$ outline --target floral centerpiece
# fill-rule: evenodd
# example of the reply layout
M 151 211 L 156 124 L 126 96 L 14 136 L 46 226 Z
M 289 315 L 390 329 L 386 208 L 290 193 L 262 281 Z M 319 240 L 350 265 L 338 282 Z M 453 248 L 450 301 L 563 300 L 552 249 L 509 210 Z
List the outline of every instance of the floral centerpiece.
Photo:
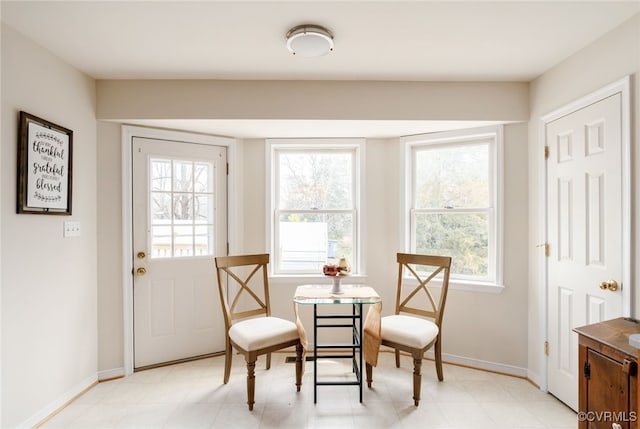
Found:
M 341 257 L 337 265 L 335 264 L 327 264 L 323 266 L 323 274 L 327 276 L 333 277 L 333 286 L 331 292 L 334 293 L 342 293 L 340 290 L 340 277 L 348 275 L 350 271 L 350 268 L 347 263 L 345 257 Z

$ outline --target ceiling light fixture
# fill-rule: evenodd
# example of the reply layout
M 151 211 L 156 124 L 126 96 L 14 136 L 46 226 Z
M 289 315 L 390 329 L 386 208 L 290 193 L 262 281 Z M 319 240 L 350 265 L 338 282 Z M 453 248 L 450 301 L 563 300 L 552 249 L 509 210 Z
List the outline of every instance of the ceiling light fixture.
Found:
M 333 40 L 333 36 L 330 31 L 323 27 L 317 25 L 307 24 L 294 27 L 287 32 L 286 37 L 288 50 L 297 56 L 308 57 L 317 57 L 326 55 L 333 50 L 334 45 Z

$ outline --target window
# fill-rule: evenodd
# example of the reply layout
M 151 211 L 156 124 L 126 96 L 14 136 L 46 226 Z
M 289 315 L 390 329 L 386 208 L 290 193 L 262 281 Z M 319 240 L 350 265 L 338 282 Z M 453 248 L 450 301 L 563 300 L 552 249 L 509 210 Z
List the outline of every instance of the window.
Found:
M 269 140 L 271 167 L 271 223 L 268 229 L 271 233 L 272 253 L 272 274 L 321 275 L 323 265 L 327 263 L 337 263 L 339 258 L 344 256 L 351 265 L 352 273 L 358 273 L 359 241 L 359 184 L 361 142 L 352 140 Z
M 500 180 L 501 172 L 502 131 L 500 126 L 448 133 L 440 133 L 402 138 L 405 144 L 407 165 L 406 237 L 410 251 L 425 254 L 447 255 L 452 257 L 451 280 L 456 283 L 500 285 L 502 280 L 501 270 L 502 238 L 502 204 Z
M 150 206 L 151 244 L 151 258 L 162 258 L 213 255 L 213 164 L 208 162 L 162 158 L 151 158 L 149 162 L 151 192 L 149 202 Z

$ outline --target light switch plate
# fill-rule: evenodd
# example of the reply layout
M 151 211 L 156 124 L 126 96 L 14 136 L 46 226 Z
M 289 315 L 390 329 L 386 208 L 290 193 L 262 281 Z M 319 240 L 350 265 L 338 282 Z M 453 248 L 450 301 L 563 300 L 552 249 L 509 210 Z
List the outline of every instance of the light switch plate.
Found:
M 81 226 L 79 221 L 65 221 L 64 224 L 64 229 L 63 236 L 66 237 L 79 237 L 81 234 Z

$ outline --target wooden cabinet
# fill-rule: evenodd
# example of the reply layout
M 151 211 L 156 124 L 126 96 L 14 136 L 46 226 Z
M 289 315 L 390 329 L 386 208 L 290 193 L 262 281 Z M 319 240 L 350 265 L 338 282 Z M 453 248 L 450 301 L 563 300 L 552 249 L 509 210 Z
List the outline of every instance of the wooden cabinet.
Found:
M 574 329 L 579 336 L 579 429 L 637 429 L 638 395 L 638 378 L 637 371 L 639 351 L 628 343 L 629 335 L 640 333 L 640 322 L 630 318 L 619 318 Z

